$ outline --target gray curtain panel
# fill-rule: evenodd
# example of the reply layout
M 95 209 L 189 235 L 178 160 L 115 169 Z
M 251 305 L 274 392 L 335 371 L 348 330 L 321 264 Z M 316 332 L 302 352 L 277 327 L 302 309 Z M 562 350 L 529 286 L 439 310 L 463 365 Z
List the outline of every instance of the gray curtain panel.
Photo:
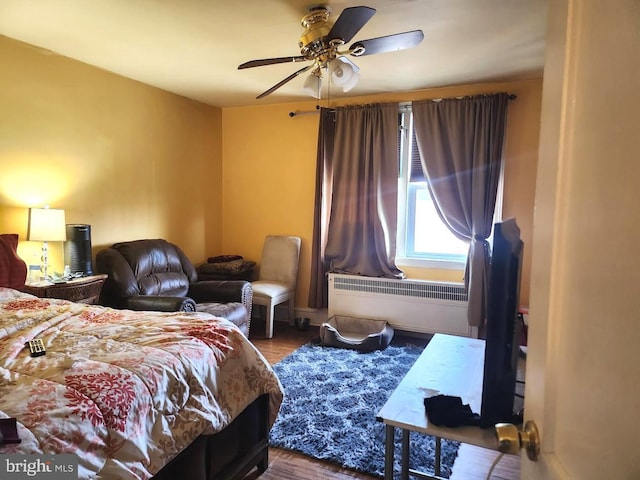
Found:
M 336 109 L 335 138 L 333 156 L 332 197 L 324 258 L 330 261 L 331 271 L 377 277 L 404 278 L 404 273 L 395 266 L 396 243 L 398 162 L 397 158 L 398 128 L 398 104 L 377 104 L 372 105 L 340 107 Z
M 327 228 L 331 206 L 331 194 L 333 187 L 333 149 L 335 137 L 335 110 L 321 107 L 318 139 L 314 213 L 314 227 L 313 231 L 311 273 L 308 306 L 312 308 L 328 308 L 328 290 L 327 275 L 330 265 L 324 256 L 324 247 L 327 237 Z
M 438 214 L 454 235 L 470 244 L 465 277 L 469 295 L 468 320 L 470 325 L 482 327 L 486 319 L 486 311 L 489 263 L 489 246 L 487 239 L 491 233 L 501 166 L 509 95 L 504 93 L 490 95 L 412 102 L 414 129 L 424 171 Z

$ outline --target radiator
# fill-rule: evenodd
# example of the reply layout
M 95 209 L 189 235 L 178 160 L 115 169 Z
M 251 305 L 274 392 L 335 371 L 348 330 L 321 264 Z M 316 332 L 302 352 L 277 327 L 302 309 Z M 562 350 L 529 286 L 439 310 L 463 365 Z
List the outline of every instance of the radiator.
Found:
M 463 283 L 437 282 L 405 279 L 401 280 L 338 274 L 331 273 L 329 277 L 329 293 L 328 316 L 339 315 L 388 320 L 395 329 L 423 333 L 444 333 L 463 336 L 476 336 L 476 329 L 469 327 L 467 319 L 467 295 Z

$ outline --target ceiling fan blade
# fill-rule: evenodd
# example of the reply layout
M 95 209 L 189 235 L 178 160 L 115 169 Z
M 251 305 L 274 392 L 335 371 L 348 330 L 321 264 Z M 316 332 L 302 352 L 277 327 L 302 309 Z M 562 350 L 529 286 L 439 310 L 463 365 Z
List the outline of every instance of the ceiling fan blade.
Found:
M 371 18 L 376 12 L 376 10 L 372 8 L 363 6 L 345 8 L 331 29 L 326 38 L 327 42 L 334 39 L 342 39 L 345 43 L 350 41 L 355 35 Z
M 301 74 L 315 66 L 315 64 L 311 64 L 295 72 L 278 83 L 255 98 L 260 99 L 272 93 L 279 88 Z
M 238 69 L 243 69 L 268 65 L 284 63 L 292 63 L 299 62 L 307 60 L 304 56 L 291 56 L 289 57 L 282 57 L 265 59 L 261 59 L 249 61 L 242 64 L 238 66 Z
M 350 50 L 354 56 L 361 56 L 400 50 L 415 47 L 423 40 L 424 34 L 420 29 L 412 31 L 364 40 L 356 42 L 350 46 Z

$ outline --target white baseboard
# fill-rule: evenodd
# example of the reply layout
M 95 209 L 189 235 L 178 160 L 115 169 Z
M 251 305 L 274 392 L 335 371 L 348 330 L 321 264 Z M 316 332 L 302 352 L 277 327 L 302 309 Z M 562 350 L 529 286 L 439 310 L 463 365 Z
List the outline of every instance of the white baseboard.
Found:
M 328 309 L 317 309 L 306 307 L 301 308 L 295 308 L 295 317 L 305 317 L 310 319 L 310 324 L 313 325 L 318 326 L 324 323 L 328 320 Z
M 318 326 L 327 321 L 328 317 L 328 309 L 317 309 L 306 307 L 302 307 L 300 308 L 295 308 L 295 316 L 296 318 L 300 317 L 309 318 L 311 325 Z M 288 318 L 287 308 L 286 304 L 276 306 L 274 313 L 274 321 L 281 322 L 287 322 Z M 258 309 L 254 305 L 254 311 L 251 318 L 259 318 L 260 313 L 254 312 Z M 293 325 L 293 319 L 289 323 Z

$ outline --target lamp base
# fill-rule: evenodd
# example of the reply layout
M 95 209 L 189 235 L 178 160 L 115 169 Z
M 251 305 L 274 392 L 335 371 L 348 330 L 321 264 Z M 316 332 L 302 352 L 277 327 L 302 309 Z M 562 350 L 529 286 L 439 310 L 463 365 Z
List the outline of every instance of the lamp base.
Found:
M 42 246 L 41 267 L 41 271 L 42 275 L 41 280 L 47 280 L 48 278 L 48 245 L 47 241 L 44 241 Z

